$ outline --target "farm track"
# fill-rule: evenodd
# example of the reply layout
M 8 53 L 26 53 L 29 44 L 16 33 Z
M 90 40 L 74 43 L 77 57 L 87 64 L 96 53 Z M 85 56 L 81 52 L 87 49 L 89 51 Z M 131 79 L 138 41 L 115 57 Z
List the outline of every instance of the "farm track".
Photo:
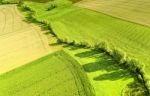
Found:
M 41 28 L 33 24 L 26 23 L 23 17 L 19 12 L 17 9 L 16 5 L 1 5 L 0 8 L 0 47 L 1 54 L 0 52 L 0 74 L 7 72 L 15 68 L 32 61 L 45 55 L 51 52 L 52 52 L 52 50 L 49 46 L 48 44 L 49 44 L 47 36 L 43 34 L 47 32 L 42 30 L 41 29 Z

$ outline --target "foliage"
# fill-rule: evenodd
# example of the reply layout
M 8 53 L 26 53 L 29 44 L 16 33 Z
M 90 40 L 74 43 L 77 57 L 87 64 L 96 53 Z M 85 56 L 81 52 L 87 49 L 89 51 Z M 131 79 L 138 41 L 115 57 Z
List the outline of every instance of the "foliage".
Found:
M 75 43 L 76 44 L 81 45 L 84 47 L 88 46 L 93 47 L 97 48 L 95 49 L 100 49 L 107 52 L 113 57 L 115 61 L 120 62 L 120 64 L 126 64 L 126 62 L 127 62 L 129 69 L 130 69 L 134 72 L 135 72 L 142 69 L 142 74 L 145 75 L 143 79 L 148 75 L 150 71 L 148 70 L 149 66 L 148 65 L 150 61 L 147 59 L 149 56 L 150 51 L 148 50 L 149 46 L 149 42 L 147 42 L 149 39 L 150 28 L 133 23 L 121 20 L 122 19 L 114 18 L 112 17 L 101 13 L 95 12 L 85 9 L 80 8 L 73 6 L 66 0 L 61 1 L 57 0 L 53 2 L 49 2 L 49 4 L 55 4 L 57 7 L 50 11 L 46 12 L 45 9 L 47 5 L 46 4 L 40 5 L 33 5 L 36 3 L 25 3 L 26 6 L 34 11 L 35 13 L 34 17 L 37 21 L 42 22 L 48 22 L 45 24 L 49 24 L 52 29 L 54 33 L 62 42 L 67 43 L 74 41 Z M 133 57 L 134 58 L 139 60 L 138 61 L 142 62 L 146 68 L 137 67 L 142 65 L 134 61 Z M 127 61 L 127 57 L 132 59 L 131 60 Z M 36 7 L 40 8 L 38 9 L 38 11 Z M 143 35 L 143 34 L 147 34 L 148 35 Z M 145 55 L 147 56 L 145 59 Z M 66 3 L 63 2 L 67 1 Z M 144 42 L 143 40 L 144 37 Z

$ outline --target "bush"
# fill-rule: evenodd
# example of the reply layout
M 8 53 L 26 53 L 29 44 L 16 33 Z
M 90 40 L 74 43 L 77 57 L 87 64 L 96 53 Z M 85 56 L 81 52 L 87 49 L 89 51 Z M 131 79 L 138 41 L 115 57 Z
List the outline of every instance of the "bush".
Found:
M 98 50 L 96 51 L 108 52 L 108 48 L 109 49 L 106 43 L 104 42 L 100 42 L 102 43 L 98 43 L 94 45 L 94 49 Z
M 70 45 L 74 45 L 75 44 L 75 40 L 72 41 L 67 43 Z
M 64 40 L 58 39 L 57 40 L 58 45 L 59 44 L 64 43 L 62 41 Z
M 89 44 L 87 42 L 83 41 L 84 42 L 80 42 L 79 45 L 81 47 L 87 47 Z
M 122 51 L 114 49 L 112 52 L 112 54 L 111 54 L 115 62 L 120 63 L 118 64 L 123 64 L 125 61 L 126 57 L 124 53 Z
M 46 11 L 49 11 L 57 7 L 56 6 L 55 4 L 51 4 L 47 9 Z
M 67 38 L 66 38 L 61 41 L 64 43 L 68 43 L 68 42 Z

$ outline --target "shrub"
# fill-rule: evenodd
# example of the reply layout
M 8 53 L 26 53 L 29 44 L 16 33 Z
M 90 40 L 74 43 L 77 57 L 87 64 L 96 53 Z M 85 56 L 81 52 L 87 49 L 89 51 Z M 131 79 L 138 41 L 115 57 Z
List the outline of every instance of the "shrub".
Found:
M 88 45 L 88 43 L 84 41 L 82 42 L 80 42 L 79 45 L 81 47 L 87 47 Z
M 57 43 L 59 44 L 63 43 L 63 40 L 59 39 L 57 39 Z
M 74 45 L 75 44 L 75 40 L 72 41 L 67 43 L 70 45 Z
M 120 63 L 118 64 L 123 64 L 125 61 L 126 57 L 124 53 L 122 51 L 114 49 L 112 52 L 112 54 L 111 54 L 115 62 Z
M 99 50 L 97 51 L 107 52 L 108 51 L 108 47 L 106 43 L 104 42 L 100 42 L 102 43 L 97 43 L 94 45 L 94 49 Z
M 55 4 L 51 4 L 46 10 L 47 11 L 49 11 L 57 7 L 56 6 Z
M 68 42 L 67 38 L 63 38 L 65 39 L 62 39 L 63 44 L 64 43 L 68 43 Z

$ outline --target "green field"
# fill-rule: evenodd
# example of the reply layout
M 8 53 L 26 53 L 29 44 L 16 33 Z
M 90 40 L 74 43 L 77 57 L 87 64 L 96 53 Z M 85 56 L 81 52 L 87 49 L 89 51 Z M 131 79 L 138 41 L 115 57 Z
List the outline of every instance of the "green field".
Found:
M 95 92 L 96 96 L 112 96 L 113 93 L 113 96 L 120 96 L 124 94 L 127 96 L 128 96 L 130 92 L 131 94 L 129 95 L 133 96 L 134 92 L 133 89 L 130 89 L 129 86 L 132 82 L 134 85 L 134 79 L 130 73 L 129 74 L 128 70 L 118 67 L 112 59 L 108 56 L 107 56 L 103 53 L 98 52 L 90 49 L 81 48 L 77 47 L 69 46 L 65 48 L 66 53 L 67 52 L 77 60 L 83 67 L 88 76 L 89 79 L 95 90 Z M 127 91 L 125 90 L 129 88 L 129 91 Z M 137 85 L 136 88 L 134 87 L 135 89 L 139 87 Z
M 78 3 L 77 2 L 77 6 L 79 6 L 85 8 L 86 8 L 100 12 L 120 18 L 134 22 L 145 25 L 150 26 L 150 19 L 149 21 L 150 13 L 150 6 L 149 8 L 150 1 L 148 0 L 84 0 L 82 1 Z
M 19 3 L 18 8 L 26 18 L 26 23 L 29 24 L 35 23 L 43 28 L 40 29 L 47 32 L 43 34 L 48 37 L 46 43 L 49 46 L 55 50 L 61 50 L 56 52 L 55 52 L 15 69 L 0 76 L 0 96 L 149 96 L 150 88 L 150 49 L 150 33 L 149 20 L 145 21 L 149 18 L 148 12 L 150 7 L 148 6 L 149 0 L 140 1 L 140 0 L 131 1 L 127 0 L 84 0 L 80 2 L 74 3 L 81 0 L 31 0 L 25 0 L 22 2 L 18 2 L 21 0 L 0 0 L 1 3 Z M 12 14 L 4 15 L 2 14 L 6 12 L 4 7 L 8 6 L 3 5 L 1 17 L 15 16 Z M 10 19 L 12 26 L 14 21 Z M 6 24 L 1 24 L 8 26 L 9 22 Z M 124 16 L 123 13 L 127 13 Z M 0 20 L 4 20 L 2 17 Z M 26 38 L 29 36 L 23 36 Z M 26 39 L 32 41 L 32 39 Z M 142 6 L 140 5 L 142 1 Z M 13 31 L 13 29 L 9 31 Z M 25 41 L 22 43 L 26 43 Z
M 23 5 L 31 9 L 34 13 L 33 17 L 39 21 L 50 25 L 53 31 L 56 35 L 59 38 L 66 42 L 71 42 L 75 41 L 76 44 L 81 44 L 79 43 L 87 42 L 89 46 L 93 46 L 96 44 L 104 43 L 107 45 L 105 49 L 109 52 L 111 53 L 113 49 L 114 50 L 118 50 L 125 54 L 125 60 L 129 61 L 132 59 L 138 60 L 143 67 L 142 70 L 144 74 L 145 77 L 148 78 L 150 73 L 149 68 L 150 70 L 149 62 L 150 64 L 150 50 L 149 52 L 150 44 L 149 40 L 150 38 L 150 28 L 126 21 L 116 18 L 100 13 L 92 11 L 85 9 L 79 8 L 67 3 L 66 3 L 62 5 L 66 7 L 59 6 L 55 8 L 50 11 L 45 11 L 46 9 L 44 8 L 47 8 L 45 4 L 33 3 L 28 3 L 28 2 Z M 58 1 L 60 0 L 55 0 Z
M 84 75 L 83 70 L 77 61 L 76 61 L 71 57 L 63 51 L 58 51 L 58 52 L 48 55 L 30 63 L 26 65 L 11 71 L 0 76 L 0 96 L 92 96 L 90 89 L 91 87 L 87 79 L 85 73 Z

